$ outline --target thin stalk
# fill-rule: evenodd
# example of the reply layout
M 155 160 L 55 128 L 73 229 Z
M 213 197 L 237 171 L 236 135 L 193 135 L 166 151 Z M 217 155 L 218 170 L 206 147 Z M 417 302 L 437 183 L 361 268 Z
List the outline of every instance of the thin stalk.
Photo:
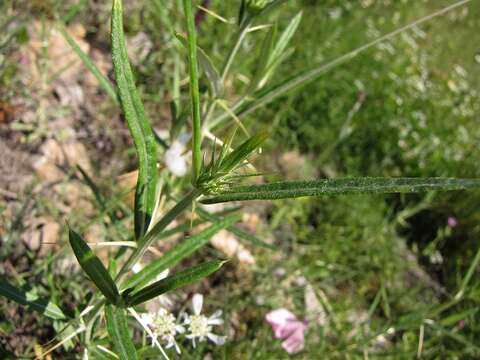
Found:
M 226 78 L 227 77 L 234 60 L 249 29 L 252 23 L 252 18 L 248 15 L 242 22 L 236 39 L 227 57 L 222 70 L 221 79 L 222 83 L 224 83 Z M 214 99 L 207 110 L 204 122 L 204 130 L 208 130 L 212 127 L 208 125 L 209 120 L 213 114 L 216 107 L 216 99 Z
M 468 285 L 477 267 L 480 262 L 480 248 L 479 248 L 465 276 L 461 284 L 460 290 L 458 292 L 455 296 L 455 300 L 460 300 L 464 295 Z
M 128 272 L 144 254 L 157 238 L 157 237 L 175 218 L 192 204 L 194 200 L 198 198 L 201 194 L 200 190 L 195 189 L 191 191 L 160 219 L 155 225 L 143 238 L 139 239 L 138 246 L 130 256 L 119 272 L 114 282 L 120 287 Z M 87 323 L 87 328 L 90 333 L 94 323 L 105 303 L 104 298 L 93 303 L 94 308 L 91 312 L 92 315 Z
M 128 271 L 140 260 L 149 247 L 153 244 L 157 237 L 175 218 L 192 204 L 194 200 L 200 196 L 201 192 L 196 189 L 191 191 L 156 223 L 154 227 L 142 238 L 138 241 L 138 246 L 130 256 L 120 271 L 115 280 L 116 283 L 120 285 Z
M 186 20 L 188 39 L 188 54 L 189 62 L 190 84 L 190 90 L 192 110 L 193 132 L 193 147 L 192 151 L 193 157 L 192 161 L 193 165 L 193 183 L 195 183 L 200 173 L 202 164 L 201 145 L 202 137 L 201 124 L 200 101 L 199 84 L 198 79 L 199 75 L 198 66 L 197 51 L 196 32 L 191 0 L 183 0 L 183 4 Z
M 240 30 L 237 36 L 237 38 L 227 57 L 223 67 L 221 78 L 222 82 L 224 82 L 229 72 L 235 58 L 246 35 L 249 29 L 252 22 L 252 17 L 248 16 L 247 15 L 240 26 Z

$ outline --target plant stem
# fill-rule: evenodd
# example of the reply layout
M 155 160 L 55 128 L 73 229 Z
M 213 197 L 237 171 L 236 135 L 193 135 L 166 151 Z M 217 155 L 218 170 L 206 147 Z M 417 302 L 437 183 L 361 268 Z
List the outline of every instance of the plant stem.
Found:
M 118 285 L 120 285 L 126 274 L 141 258 L 149 247 L 153 244 L 159 234 L 181 213 L 192 204 L 195 199 L 200 196 L 201 192 L 196 189 L 192 190 L 158 221 L 155 225 L 143 238 L 139 240 L 138 246 L 130 256 L 121 269 L 115 280 Z
M 200 105 L 200 99 L 198 77 L 198 63 L 197 56 L 196 33 L 193 11 L 192 10 L 192 0 L 183 0 L 184 12 L 185 12 L 188 38 L 188 54 L 189 62 L 190 84 L 190 90 L 192 110 L 193 132 L 193 147 L 192 151 L 193 157 L 192 161 L 193 165 L 193 183 L 195 183 L 200 173 L 202 164 L 201 151 L 201 143 L 202 139 Z
M 138 246 L 130 256 L 119 272 L 115 280 L 115 282 L 119 288 L 121 288 L 121 284 L 130 269 L 143 255 L 146 251 L 153 243 L 157 237 L 177 216 L 191 205 L 195 199 L 196 199 L 202 194 L 198 189 L 192 190 L 159 220 L 155 225 L 143 238 L 139 240 Z M 106 301 L 102 299 L 92 304 L 94 308 L 91 312 L 92 314 L 87 323 L 87 329 L 92 330 L 92 325 L 100 313 Z

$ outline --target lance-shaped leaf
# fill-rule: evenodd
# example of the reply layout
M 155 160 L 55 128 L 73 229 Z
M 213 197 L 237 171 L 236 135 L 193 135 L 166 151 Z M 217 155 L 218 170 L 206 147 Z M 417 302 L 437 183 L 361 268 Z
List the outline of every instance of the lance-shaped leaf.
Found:
M 268 59 L 265 73 L 263 78 L 260 82 L 260 87 L 262 87 L 272 76 L 275 71 L 275 69 L 293 53 L 293 49 L 286 49 L 289 43 L 296 31 L 301 21 L 302 15 L 302 11 L 292 18 L 292 19 L 280 36 Z
M 161 272 L 175 265 L 182 260 L 189 256 L 208 243 L 208 242 L 212 236 L 222 229 L 227 228 L 240 220 L 240 215 L 233 215 L 227 217 L 222 220 L 217 222 L 201 232 L 184 240 L 169 251 L 160 258 L 150 263 L 139 272 L 130 277 L 125 283 L 124 288 L 135 287 L 139 288 L 146 285 L 156 278 Z
M 259 132 L 250 138 L 239 146 L 232 152 L 226 156 L 222 161 L 219 171 L 223 173 L 229 173 L 246 159 L 254 151 L 259 148 L 268 137 L 268 132 Z
M 71 229 L 69 229 L 69 241 L 75 255 L 81 267 L 102 293 L 111 303 L 116 304 L 121 299 L 117 288 L 113 280 L 107 270 L 102 263 L 82 238 L 75 232 Z
M 271 200 L 312 196 L 347 194 L 374 193 L 410 193 L 437 190 L 442 191 L 467 189 L 480 187 L 480 179 L 429 178 L 352 178 L 348 179 L 330 179 L 311 181 L 278 182 L 269 184 L 242 186 L 233 187 L 218 194 L 204 199 L 201 202 L 208 204 L 234 201 L 257 200 Z
M 1 278 L 0 283 L 0 295 L 5 297 L 22 305 L 28 306 L 29 308 L 42 314 L 52 319 L 58 320 L 65 319 L 66 317 L 60 308 L 55 304 L 48 299 L 40 298 L 34 294 L 31 293 L 20 288 L 15 287 L 5 280 Z
M 268 138 L 268 132 L 259 132 L 241 144 L 236 149 L 229 153 L 230 148 L 234 133 L 225 141 L 218 158 L 215 158 L 214 153 L 212 155 L 212 159 L 208 166 L 204 166 L 202 173 L 197 182 L 198 186 L 207 192 L 209 192 L 212 187 L 216 187 L 219 185 L 216 181 L 223 178 L 225 179 L 232 175 L 231 172 L 237 168 L 244 164 L 244 162 L 254 151 L 260 147 L 262 143 Z
M 242 239 L 250 242 L 254 245 L 274 250 L 278 249 L 273 245 L 269 244 L 261 240 L 254 235 L 232 224 L 232 225 L 227 227 L 228 231 Z M 200 207 L 195 207 L 195 211 L 200 217 L 212 222 L 215 223 L 221 220 L 221 217 L 217 214 L 212 214 L 205 210 Z
M 214 261 L 206 262 L 183 271 L 179 272 L 164 279 L 156 282 L 132 294 L 131 294 L 129 290 L 124 291 L 127 295 L 125 301 L 128 307 L 131 307 L 142 303 L 165 293 L 187 285 L 196 282 L 209 275 L 221 268 L 225 261 L 220 261 L 216 260 Z
M 61 34 L 86 67 L 94 76 L 98 81 L 100 85 L 103 89 L 110 97 L 116 104 L 120 104 L 119 98 L 117 92 L 112 84 L 106 76 L 105 77 L 92 60 L 80 47 L 72 37 L 68 33 L 63 26 L 59 26 L 59 30 Z
M 134 360 L 138 359 L 137 352 L 133 343 L 131 335 L 129 332 L 126 316 L 126 310 L 122 308 L 111 306 L 113 305 L 106 305 L 105 312 L 108 334 L 114 345 L 114 349 L 120 360 Z
M 122 7 L 122 0 L 114 0 L 112 12 L 112 59 L 122 107 L 131 133 L 133 138 L 139 161 L 139 172 L 135 197 L 135 233 L 138 239 L 145 234 L 152 216 L 154 210 L 156 198 L 157 175 L 156 164 L 156 141 L 148 119 L 145 113 L 144 107 L 136 88 L 133 75 L 128 58 L 123 30 Z
M 198 54 L 198 61 L 206 76 L 209 84 L 210 90 L 214 98 L 221 97 L 223 94 L 223 84 L 218 70 L 215 66 L 210 58 L 207 54 L 202 48 L 197 45 Z M 179 33 L 175 33 L 175 35 L 182 45 L 188 50 L 188 41 L 186 37 Z

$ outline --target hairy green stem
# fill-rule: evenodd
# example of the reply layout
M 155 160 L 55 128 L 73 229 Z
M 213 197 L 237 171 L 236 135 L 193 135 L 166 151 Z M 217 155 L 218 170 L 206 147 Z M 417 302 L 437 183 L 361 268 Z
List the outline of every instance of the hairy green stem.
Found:
M 190 84 L 190 91 L 192 110 L 193 132 L 193 147 L 192 151 L 193 157 L 192 161 L 193 165 L 193 183 L 195 183 L 200 173 L 202 164 L 201 145 L 202 138 L 201 123 L 200 103 L 199 84 L 198 80 L 199 76 L 197 55 L 196 32 L 191 0 L 183 0 L 183 3 L 186 20 L 188 39 L 188 54 L 189 62 Z

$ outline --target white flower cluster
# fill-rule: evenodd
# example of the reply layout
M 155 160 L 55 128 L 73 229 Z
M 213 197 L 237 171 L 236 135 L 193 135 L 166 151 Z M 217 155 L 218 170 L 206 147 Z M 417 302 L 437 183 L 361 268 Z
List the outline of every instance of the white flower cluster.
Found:
M 223 324 L 222 314 L 221 310 L 217 311 L 212 315 L 208 317 L 201 314 L 203 303 L 203 295 L 199 294 L 194 294 L 192 301 L 193 315 L 184 313 L 180 315 L 178 319 L 170 312 L 163 308 L 154 313 L 144 313 L 137 319 L 146 330 L 148 334 L 152 339 L 152 346 L 162 341 L 166 343 L 166 348 L 175 347 L 176 351 L 180 354 L 180 349 L 176 338 L 185 334 L 185 338 L 191 340 L 194 347 L 196 346 L 196 341 L 201 342 L 208 339 L 217 345 L 223 345 L 227 337 L 217 335 L 212 332 L 212 327 Z

